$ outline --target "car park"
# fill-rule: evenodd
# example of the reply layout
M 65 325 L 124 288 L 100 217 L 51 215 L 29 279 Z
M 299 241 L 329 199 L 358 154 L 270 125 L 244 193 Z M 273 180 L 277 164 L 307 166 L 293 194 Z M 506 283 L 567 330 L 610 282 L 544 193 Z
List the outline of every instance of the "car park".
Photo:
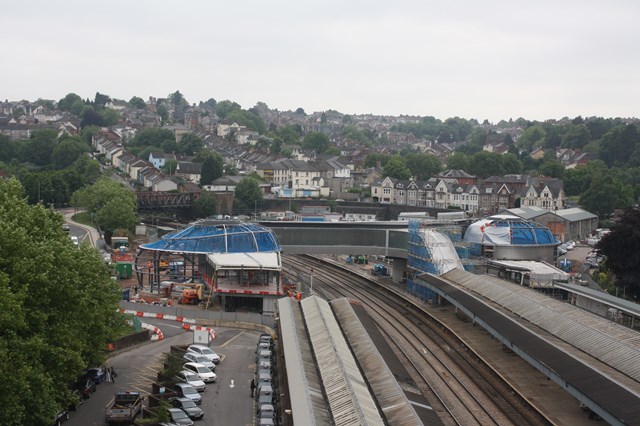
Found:
M 220 358 L 218 354 L 210 348 L 208 346 L 196 344 L 188 346 L 187 351 L 192 352 L 205 356 L 211 361 L 215 364 L 217 364 L 220 362 Z
M 176 379 L 182 382 L 189 384 L 199 392 L 205 391 L 206 386 L 205 382 L 201 380 L 200 376 L 190 371 L 184 370 L 176 373 Z
M 194 424 L 190 417 L 183 410 L 174 407 L 167 410 L 170 421 L 175 424 L 182 426 L 193 426 Z
M 202 397 L 195 388 L 187 383 L 178 383 L 174 385 L 174 390 L 178 395 L 180 397 L 184 397 L 192 400 L 195 404 L 200 405 L 202 401 Z
M 200 364 L 208 368 L 212 371 L 215 371 L 216 366 L 210 359 L 203 355 L 193 352 L 184 352 L 183 359 L 188 362 L 192 362 Z
M 217 375 L 208 368 L 201 364 L 190 362 L 183 364 L 183 368 L 185 371 L 189 371 L 200 377 L 200 379 L 206 383 L 211 383 L 217 381 Z
M 182 409 L 191 419 L 196 420 L 202 419 L 204 417 L 204 413 L 202 409 L 197 406 L 191 399 L 182 397 L 184 398 L 176 398 L 171 401 L 172 405 L 177 408 Z

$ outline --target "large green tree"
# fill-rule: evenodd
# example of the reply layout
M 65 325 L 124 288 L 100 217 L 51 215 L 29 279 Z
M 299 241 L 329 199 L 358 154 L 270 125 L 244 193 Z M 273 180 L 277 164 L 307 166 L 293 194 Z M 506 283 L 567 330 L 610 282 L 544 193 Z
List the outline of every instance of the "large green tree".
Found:
M 159 128 L 148 128 L 150 129 L 145 129 L 138 132 L 136 134 L 132 141 L 132 145 L 137 146 L 153 146 L 159 148 L 162 146 L 163 142 L 168 141 L 175 143 L 175 138 L 174 134 L 171 130 Z
M 178 144 L 178 152 L 190 156 L 195 154 L 202 150 L 204 143 L 201 138 L 193 133 L 188 133 L 181 138 Z
M 612 228 L 610 233 L 606 234 L 598 243 L 596 247 L 606 258 L 605 265 L 616 275 L 617 281 L 616 285 L 621 288 L 625 288 L 624 293 L 632 295 L 637 298 L 640 297 L 640 210 L 635 209 L 626 211 Z
M 406 165 L 402 157 L 396 155 L 391 157 L 383 168 L 383 176 L 398 179 L 405 180 L 411 178 L 411 172 Z
M 0 377 L 0 425 L 49 425 L 56 413 L 70 405 L 74 398 L 66 386 L 86 367 L 104 362 L 107 342 L 114 337 L 115 326 L 120 323 L 117 310 L 120 293 L 118 286 L 111 280 L 102 260 L 94 249 L 87 247 L 75 248 L 61 228 L 64 219 L 56 212 L 41 206 L 29 206 L 24 197 L 21 185 L 16 179 L 0 180 Z
M 207 185 L 211 184 L 215 180 L 222 176 L 223 172 L 223 160 L 220 155 L 215 152 L 209 152 L 205 158 L 203 162 L 201 174 L 200 185 Z
M 192 213 L 194 217 L 199 218 L 205 218 L 216 214 L 217 210 L 217 202 L 216 197 L 214 193 L 209 191 L 202 191 L 199 197 L 194 202 L 192 208 Z
M 442 171 L 442 165 L 439 159 L 432 154 L 420 153 L 415 154 L 410 154 L 405 157 L 405 163 L 415 180 L 427 180 Z
M 252 178 L 248 177 L 241 180 L 235 188 L 234 199 L 234 211 L 238 212 L 249 213 L 261 209 L 263 201 L 263 194 L 257 181 Z
M 134 193 L 122 185 L 108 178 L 103 177 L 99 179 L 93 185 L 84 187 L 73 194 L 71 201 L 72 205 L 84 208 L 93 216 L 96 223 L 108 236 L 116 229 L 126 229 L 132 232 L 137 221 L 137 211 Z
M 325 134 L 318 132 L 311 132 L 304 136 L 302 144 L 304 148 L 313 149 L 317 154 L 324 153 L 329 148 L 330 144 L 329 138 Z
M 51 154 L 51 162 L 54 167 L 58 169 L 62 169 L 69 166 L 77 160 L 82 154 L 90 151 L 89 146 L 75 138 L 65 138 L 56 145 Z
M 501 154 L 486 151 L 482 151 L 475 154 L 471 158 L 469 174 L 470 173 L 482 178 L 486 178 L 492 176 L 502 176 L 504 172 L 503 160 Z

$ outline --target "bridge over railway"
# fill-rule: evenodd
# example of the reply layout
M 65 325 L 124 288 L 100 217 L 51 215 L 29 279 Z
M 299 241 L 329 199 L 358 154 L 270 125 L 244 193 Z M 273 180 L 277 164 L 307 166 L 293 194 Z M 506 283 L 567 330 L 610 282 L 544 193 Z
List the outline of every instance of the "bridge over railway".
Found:
M 149 210 L 169 208 L 188 208 L 192 206 L 194 201 L 198 198 L 199 193 L 195 192 L 172 192 L 149 191 L 145 192 L 135 192 L 137 206 L 139 210 Z

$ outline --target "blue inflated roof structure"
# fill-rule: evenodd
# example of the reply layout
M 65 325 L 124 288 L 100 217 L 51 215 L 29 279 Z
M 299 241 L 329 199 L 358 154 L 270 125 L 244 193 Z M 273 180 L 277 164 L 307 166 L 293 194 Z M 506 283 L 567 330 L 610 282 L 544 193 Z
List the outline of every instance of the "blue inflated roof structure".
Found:
M 160 240 L 139 246 L 143 250 L 202 254 L 217 253 L 245 253 L 282 251 L 275 234 L 270 229 L 260 225 L 240 222 L 218 221 L 201 221 L 193 224 L 188 227 L 174 233 L 163 236 Z

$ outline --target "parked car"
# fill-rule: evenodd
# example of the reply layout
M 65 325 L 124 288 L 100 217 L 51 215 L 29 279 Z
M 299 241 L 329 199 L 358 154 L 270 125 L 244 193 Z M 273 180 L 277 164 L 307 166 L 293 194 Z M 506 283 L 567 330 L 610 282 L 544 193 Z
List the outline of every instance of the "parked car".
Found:
M 188 415 L 182 410 L 178 408 L 169 408 L 168 411 L 169 418 L 172 423 L 182 426 L 193 426 L 194 424 Z
M 65 223 L 63 224 L 62 225 L 62 230 L 65 232 L 70 232 L 70 228 L 69 224 Z
M 195 404 L 200 405 L 202 401 L 202 397 L 195 388 L 187 383 L 178 383 L 174 385 L 174 390 L 178 395 L 180 397 L 184 397 L 192 400 Z
M 215 382 L 217 379 L 217 375 L 208 368 L 201 364 L 189 362 L 183 365 L 183 370 L 189 371 L 199 376 L 201 380 L 207 383 Z
M 219 355 L 215 353 L 212 349 L 205 345 L 193 344 L 188 347 L 187 350 L 189 352 L 193 352 L 205 356 L 211 361 L 215 364 L 217 364 L 221 361 Z
M 77 236 L 70 236 L 71 240 L 74 245 L 74 246 L 78 246 L 79 244 L 79 240 Z
M 95 367 L 87 369 L 85 373 L 85 376 L 90 378 L 92 379 L 98 384 L 102 383 L 106 378 L 106 367 L 102 366 L 104 367 Z
M 187 352 L 183 355 L 183 359 L 188 362 L 194 362 L 203 365 L 208 368 L 212 371 L 216 371 L 215 370 L 216 365 L 208 358 L 204 355 L 199 354 L 194 352 Z
M 76 382 L 74 383 L 73 388 L 79 391 L 83 398 L 86 399 L 90 398 L 91 394 L 96 391 L 96 382 L 91 378 L 84 376 L 79 378 L 78 378 Z
M 205 390 L 206 386 L 205 382 L 201 380 L 200 376 L 190 371 L 184 370 L 177 373 L 175 377 L 180 381 L 188 384 L 195 388 L 197 391 L 201 392 Z
M 69 419 L 69 413 L 67 410 L 63 410 L 59 412 L 58 412 L 54 418 L 52 425 L 55 426 L 61 426 L 62 423 Z
M 171 401 L 174 407 L 182 409 L 191 419 L 198 420 L 203 418 L 204 414 L 203 410 L 198 407 L 195 402 L 188 398 L 176 398 Z

